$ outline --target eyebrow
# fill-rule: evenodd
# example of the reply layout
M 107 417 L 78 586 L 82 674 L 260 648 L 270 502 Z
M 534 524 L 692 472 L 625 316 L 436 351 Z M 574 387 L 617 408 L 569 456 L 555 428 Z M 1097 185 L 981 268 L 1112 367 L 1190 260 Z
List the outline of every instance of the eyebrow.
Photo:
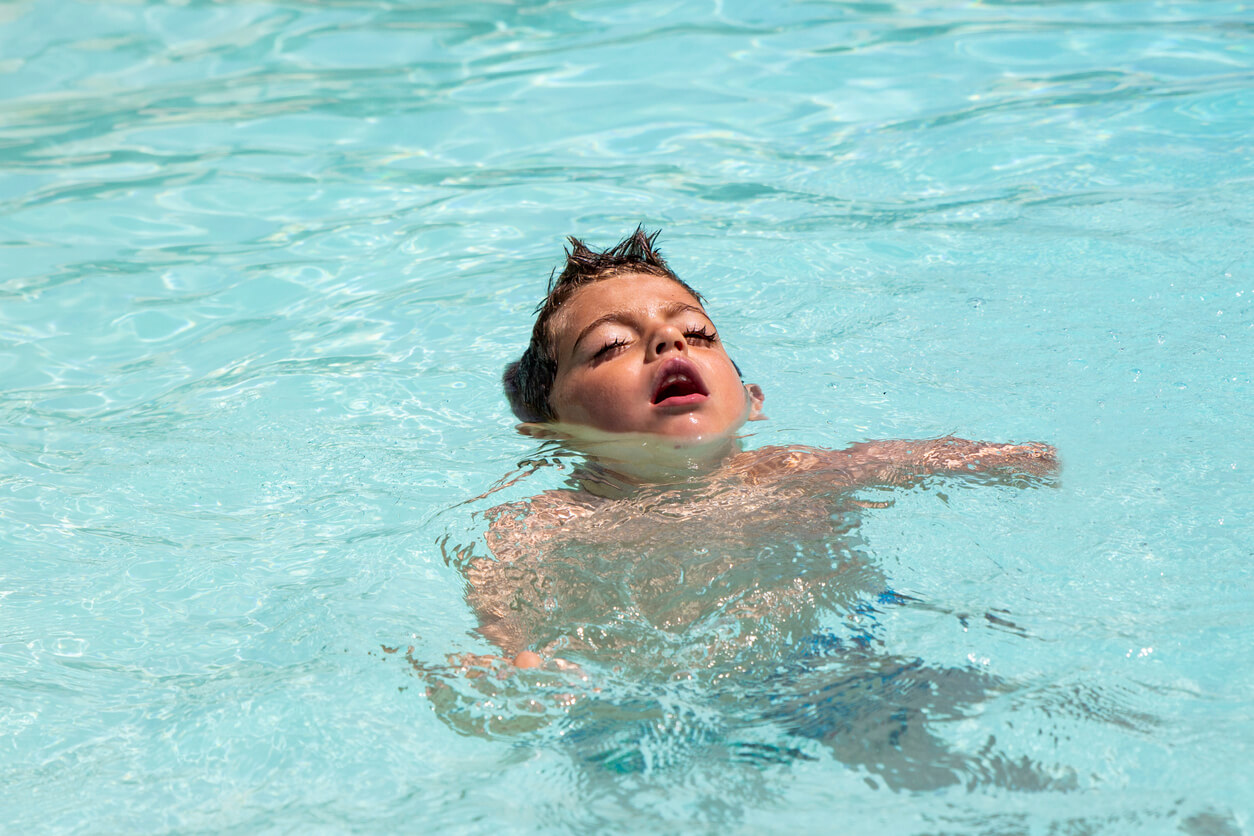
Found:
M 571 353 L 575 351 L 586 336 L 598 327 L 608 322 L 620 322 L 629 323 L 632 318 L 631 312 L 615 311 L 597 318 L 590 323 L 581 330 L 571 345 Z M 703 317 L 708 321 L 712 322 L 709 316 L 701 307 L 685 303 L 674 302 L 666 306 L 661 312 L 668 318 L 687 311 L 695 312 Z

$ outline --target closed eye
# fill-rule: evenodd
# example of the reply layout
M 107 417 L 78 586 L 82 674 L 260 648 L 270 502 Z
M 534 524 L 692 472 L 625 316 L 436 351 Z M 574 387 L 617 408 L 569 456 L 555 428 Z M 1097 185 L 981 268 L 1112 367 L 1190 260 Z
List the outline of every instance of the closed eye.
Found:
M 685 337 L 690 341 L 700 341 L 709 344 L 715 343 L 718 339 L 717 334 L 709 329 L 705 326 L 701 326 L 697 328 L 691 328 L 685 331 Z
M 615 337 L 614 339 L 596 351 L 593 356 L 593 360 L 598 360 L 608 358 L 617 349 L 627 344 L 627 340 L 621 337 Z

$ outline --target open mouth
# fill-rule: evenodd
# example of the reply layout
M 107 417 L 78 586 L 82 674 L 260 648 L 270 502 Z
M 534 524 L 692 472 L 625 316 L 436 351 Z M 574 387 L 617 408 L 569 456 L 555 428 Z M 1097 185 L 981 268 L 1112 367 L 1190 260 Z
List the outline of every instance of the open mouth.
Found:
M 653 405 L 681 405 L 696 402 L 708 396 L 708 392 L 696 368 L 689 362 L 678 357 L 666 362 L 655 381 L 652 400 Z

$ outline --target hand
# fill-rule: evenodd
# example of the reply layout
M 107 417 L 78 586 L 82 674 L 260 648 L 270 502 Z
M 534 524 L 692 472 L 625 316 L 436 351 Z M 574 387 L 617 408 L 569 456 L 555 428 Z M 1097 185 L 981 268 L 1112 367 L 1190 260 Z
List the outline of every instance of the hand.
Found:
M 1056 448 L 1047 444 L 1036 442 L 1020 444 L 995 445 L 1000 448 L 996 456 L 1015 465 L 1015 469 L 1028 474 L 1041 476 L 1055 472 L 1059 466 Z
M 522 651 L 513 659 L 512 663 L 516 668 L 523 669 L 542 667 L 547 665 L 544 658 L 532 651 Z M 578 665 L 558 657 L 552 657 L 547 663 L 561 672 L 574 672 L 586 679 L 586 675 Z
M 518 668 L 523 669 L 539 667 L 543 665 L 543 660 L 540 655 L 532 651 L 521 651 L 513 660 L 513 665 Z
M 511 659 L 503 656 L 467 653 L 449 658 L 450 663 L 462 670 L 463 674 L 469 678 L 477 678 L 493 672 L 498 679 L 503 679 L 511 675 L 515 670 L 543 668 L 554 669 L 560 672 L 574 673 L 586 680 L 587 676 L 579 665 L 559 657 L 553 657 L 547 660 L 534 651 L 524 650 Z

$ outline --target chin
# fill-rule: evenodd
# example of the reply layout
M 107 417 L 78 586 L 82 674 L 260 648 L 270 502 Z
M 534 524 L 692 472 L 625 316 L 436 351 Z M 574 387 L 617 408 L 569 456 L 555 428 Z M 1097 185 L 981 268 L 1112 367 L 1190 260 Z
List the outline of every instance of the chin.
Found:
M 730 439 L 734 436 L 740 425 L 736 424 L 728 426 L 690 425 L 672 425 L 659 430 L 656 434 L 684 445 L 697 445 Z

